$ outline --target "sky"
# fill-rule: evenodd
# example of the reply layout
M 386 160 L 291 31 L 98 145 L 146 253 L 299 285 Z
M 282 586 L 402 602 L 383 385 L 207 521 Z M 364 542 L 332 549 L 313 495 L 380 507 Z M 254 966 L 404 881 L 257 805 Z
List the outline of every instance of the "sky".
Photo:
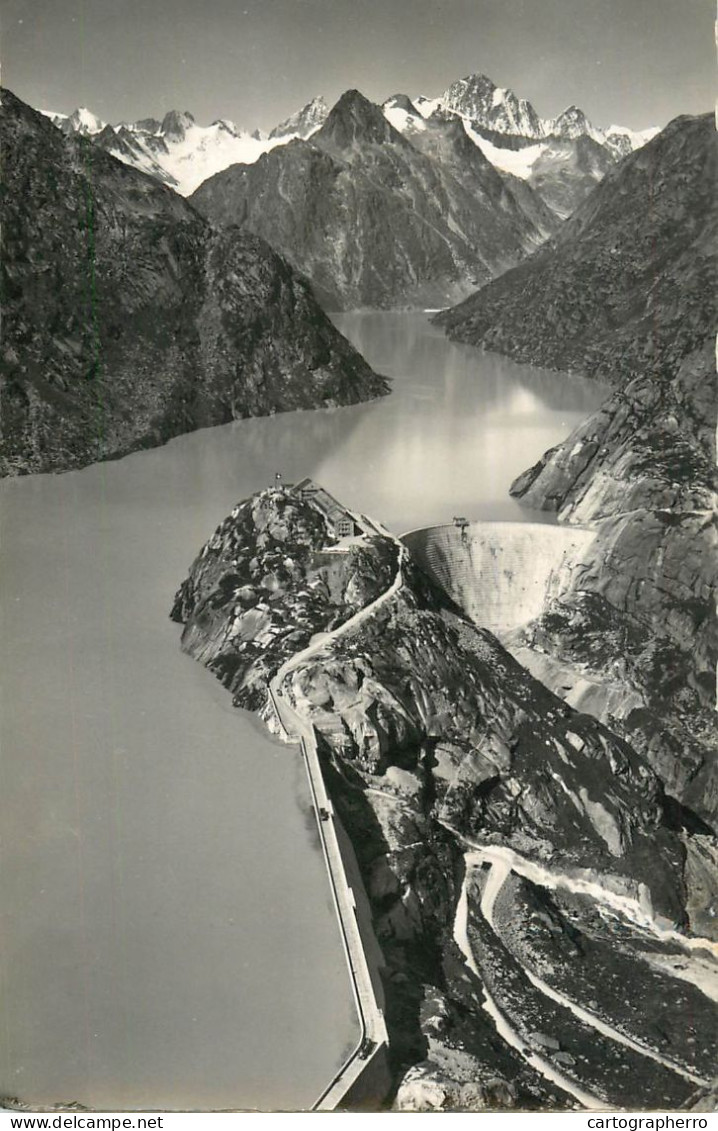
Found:
M 2 0 L 0 47 L 3 85 L 35 107 L 67 112 L 82 104 L 111 122 L 161 115 L 169 108 L 188 110 L 204 125 L 219 117 L 231 118 L 243 127 L 268 129 L 319 93 L 331 104 L 345 90 L 354 86 L 375 102 L 395 93 L 438 95 L 455 79 L 479 71 L 531 101 L 540 116 L 552 116 L 574 102 L 598 125 L 661 126 L 678 114 L 711 110 L 715 95 L 714 0 Z

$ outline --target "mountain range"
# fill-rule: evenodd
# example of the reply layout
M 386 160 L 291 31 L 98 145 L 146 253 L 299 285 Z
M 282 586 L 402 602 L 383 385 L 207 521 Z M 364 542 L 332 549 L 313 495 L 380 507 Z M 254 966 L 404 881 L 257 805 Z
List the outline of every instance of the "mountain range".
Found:
M 84 107 L 68 115 L 43 110 L 61 130 L 101 138 L 101 143 L 121 159 L 161 178 L 185 196 L 193 192 L 205 178 L 235 163 L 254 163 L 262 154 L 295 138 L 307 139 L 325 122 L 330 110 L 319 96 L 266 134 L 240 128 L 228 119 L 219 119 L 206 127 L 198 125 L 188 112 L 169 111 L 163 118 L 150 118 L 110 126 Z M 526 167 L 545 152 L 546 143 L 589 138 L 615 158 L 643 145 L 657 130 L 634 131 L 617 125 L 604 130 L 594 126 L 580 109 L 572 105 L 554 119 L 541 119 L 529 102 L 505 88 L 498 88 L 486 75 L 474 74 L 453 83 L 437 98 L 399 96 L 411 103 L 414 112 L 426 119 L 437 110 L 458 116 L 471 126 L 488 150 L 485 154 L 501 168 L 512 159 L 505 155 L 506 144 L 536 142 L 531 154 L 525 157 L 521 167 Z M 395 118 L 390 118 L 395 128 L 400 128 Z M 492 145 L 493 134 L 500 142 Z
M 236 229 L 215 232 L 181 196 L 111 156 L 75 130 L 65 134 L 4 89 L 0 113 L 4 142 L 3 193 L 3 335 L 0 392 L 0 471 L 5 474 L 66 469 L 153 445 L 194 428 L 284 409 L 351 403 L 386 392 L 387 386 L 330 323 L 304 282 L 260 238 Z
M 201 127 L 187 111 L 110 126 L 84 108 L 66 116 L 45 112 L 63 133 L 82 135 L 117 158 L 184 194 L 213 224 L 236 224 L 268 240 L 298 271 L 307 276 L 324 307 L 442 306 L 458 301 L 535 250 L 577 206 L 623 155 L 644 142 L 646 137 L 618 127 L 600 131 L 573 105 L 555 119 L 541 119 L 529 103 L 480 74 L 453 82 L 440 98 L 392 96 L 380 108 L 357 91 L 347 91 L 331 109 L 318 97 L 266 134 L 241 129 L 226 118 Z
M 313 729 L 332 802 L 354 847 L 381 957 L 396 1107 L 400 1110 L 595 1107 L 688 1107 L 707 1101 L 716 1058 L 715 970 L 718 779 L 715 754 L 716 572 L 715 492 L 716 150 L 712 117 L 678 118 L 653 138 L 594 127 L 575 106 L 547 121 L 528 102 L 477 74 L 453 84 L 439 100 L 395 94 L 380 107 L 350 90 L 331 109 L 317 99 L 264 136 L 222 120 L 201 128 L 187 112 L 112 127 L 84 111 L 50 121 L 4 91 L 3 306 L 0 471 L 7 474 L 77 467 L 157 443 L 186 430 L 279 409 L 353 403 L 388 388 L 332 326 L 321 306 L 436 304 L 481 288 L 437 319 L 455 339 L 529 363 L 598 376 L 613 387 L 603 407 L 514 481 L 513 495 L 595 535 L 551 587 L 540 615 L 498 641 L 424 576 L 410 550 L 377 528 L 340 546 L 308 491 L 274 487 L 238 504 L 198 555 L 171 611 L 184 624 L 183 647 L 217 673 L 238 704 L 272 718 L 277 693 Z

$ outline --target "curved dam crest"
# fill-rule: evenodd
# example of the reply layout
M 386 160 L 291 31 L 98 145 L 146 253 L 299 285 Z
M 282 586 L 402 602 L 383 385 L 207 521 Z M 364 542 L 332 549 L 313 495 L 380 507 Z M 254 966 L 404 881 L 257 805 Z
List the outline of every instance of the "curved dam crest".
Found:
M 428 576 L 441 587 L 474 622 L 500 635 L 516 628 L 540 615 L 547 597 L 559 593 L 567 576 L 596 536 L 595 530 L 581 527 L 495 521 L 480 521 L 460 525 L 449 523 L 412 530 L 402 535 L 402 540 Z

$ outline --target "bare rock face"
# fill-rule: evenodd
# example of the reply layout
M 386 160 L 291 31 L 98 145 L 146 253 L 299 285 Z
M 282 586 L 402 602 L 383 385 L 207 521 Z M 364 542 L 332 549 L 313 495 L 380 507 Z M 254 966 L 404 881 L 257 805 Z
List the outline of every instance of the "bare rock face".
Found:
M 615 153 L 589 136 L 581 135 L 573 137 L 560 136 L 549 138 L 531 169 L 528 184 L 558 216 L 565 218 L 572 215 L 616 163 Z
M 448 109 L 501 133 L 516 134 L 536 139 L 544 136 L 544 126 L 533 107 L 527 100 L 517 97 L 512 90 L 498 87 L 487 75 L 473 74 L 452 83 L 442 96 L 442 102 Z
M 267 686 L 274 679 L 278 696 L 317 736 L 325 783 L 359 862 L 384 963 L 386 1014 L 399 1110 L 472 1110 L 569 1106 L 586 1091 L 606 1103 L 628 1103 L 625 1057 L 629 1057 L 631 1086 L 646 1106 L 668 1096 L 672 1104 L 684 1104 L 714 1050 L 688 1044 L 646 1059 L 641 1049 L 658 1050 L 666 1009 L 677 1032 L 715 1006 L 681 1005 L 682 982 L 671 964 L 690 921 L 709 928 L 716 887 L 707 878 L 716 839 L 688 810 L 666 796 L 662 782 L 634 746 L 588 714 L 577 712 L 529 675 L 490 634 L 469 622 L 431 585 L 397 541 L 369 533 L 340 546 L 311 501 L 290 489 L 263 492 L 238 505 L 204 547 L 178 592 L 172 615 L 183 624 L 182 647 L 217 673 L 239 704 L 272 715 Z M 655 1030 L 648 1028 L 615 988 L 627 978 L 646 982 L 655 1001 Z M 627 1049 L 605 1032 L 614 1020 L 636 1032 L 636 1048 Z M 602 1017 L 601 1035 L 564 1003 L 565 998 Z M 534 915 L 546 926 L 536 938 Z
M 674 371 L 685 355 L 700 347 L 716 325 L 716 134 L 712 115 L 676 118 L 655 139 L 613 167 L 547 246 L 453 309 L 436 317 L 452 338 L 509 355 L 520 361 L 555 369 L 575 370 L 604 378 L 620 387 L 650 369 Z
M 588 553 L 583 554 L 565 588 L 537 621 L 520 632 L 514 642 L 522 661 L 531 663 L 530 650 L 537 652 L 545 681 L 581 698 L 581 680 L 594 705 L 587 708 L 612 726 L 611 717 L 621 713 L 620 731 L 645 754 L 675 796 L 685 801 L 714 827 L 718 816 L 717 736 L 714 711 L 716 663 L 718 659 L 715 582 L 718 566 L 718 534 L 714 520 L 716 375 L 711 341 L 685 358 L 673 374 L 636 378 L 625 390 L 615 393 L 595 415 L 515 482 L 511 491 L 530 505 L 557 510 L 561 521 L 588 523 L 598 531 Z M 598 684 L 613 685 L 622 683 L 628 708 L 619 712 L 614 694 L 601 700 L 593 693 Z M 551 673 L 545 664 L 546 655 L 557 662 Z
M 513 484 L 510 492 L 534 508 L 558 511 L 560 520 L 587 524 L 636 509 L 709 511 L 715 482 L 715 425 L 717 384 L 712 339 L 707 334 L 699 348 L 680 360 L 672 369 L 646 371 L 609 397 L 602 407 L 572 432 L 568 439 L 546 454 Z
M 0 112 L 4 136 L 3 311 L 0 471 L 5 474 L 67 469 L 161 443 L 172 436 L 200 427 L 278 410 L 353 402 L 385 392 L 387 386 L 330 324 L 303 281 L 258 238 L 233 230 L 217 233 L 179 196 L 120 162 L 82 136 L 65 136 L 46 119 L 4 90 Z

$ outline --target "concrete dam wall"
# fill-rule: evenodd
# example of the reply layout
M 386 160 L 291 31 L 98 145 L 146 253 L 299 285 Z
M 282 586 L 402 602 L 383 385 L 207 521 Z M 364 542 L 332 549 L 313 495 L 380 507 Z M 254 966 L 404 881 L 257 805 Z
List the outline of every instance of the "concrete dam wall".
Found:
M 509 631 L 539 615 L 547 596 L 557 592 L 562 581 L 593 539 L 596 531 L 574 526 L 504 522 L 474 522 L 460 528 L 453 523 L 414 530 L 402 536 L 402 540 L 424 570 L 463 610 L 475 623 L 499 634 Z

